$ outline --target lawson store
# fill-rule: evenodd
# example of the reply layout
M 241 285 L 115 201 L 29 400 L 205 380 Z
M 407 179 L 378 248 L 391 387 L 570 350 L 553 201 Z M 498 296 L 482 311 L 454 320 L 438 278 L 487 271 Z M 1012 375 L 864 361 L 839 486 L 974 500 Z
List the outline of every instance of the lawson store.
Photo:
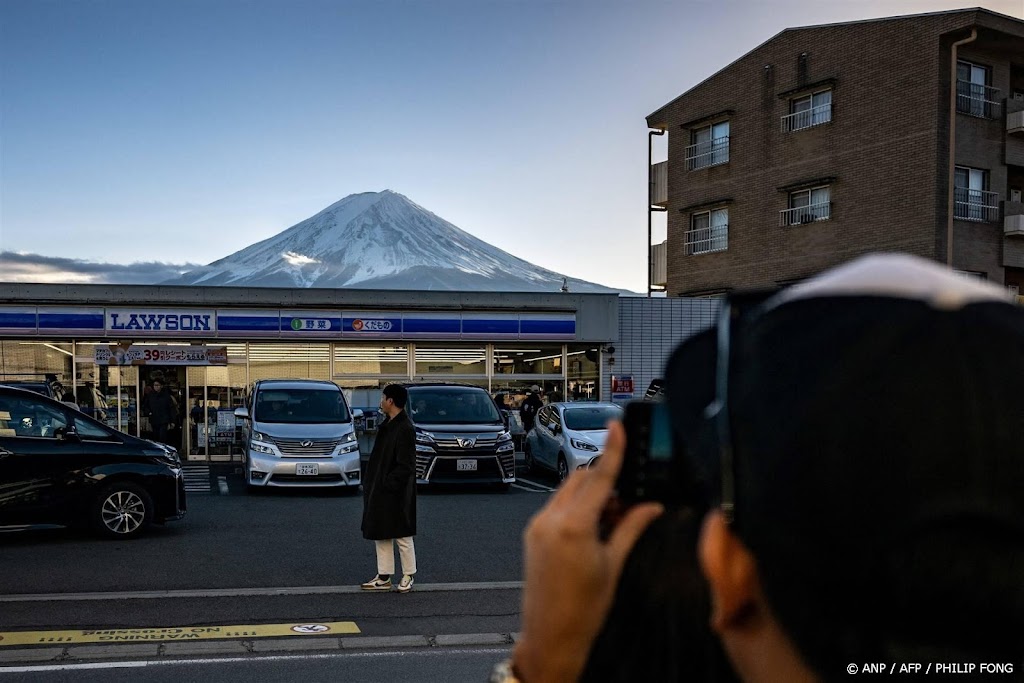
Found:
M 619 297 L 615 294 L 458 292 L 99 285 L 0 284 L 0 382 L 47 379 L 83 410 L 128 433 L 150 437 L 148 421 L 140 409 L 154 379 L 160 379 L 176 399 L 179 417 L 169 440 L 191 459 L 229 460 L 237 447 L 234 408 L 242 405 L 247 387 L 260 378 L 307 378 L 332 380 L 345 390 L 353 407 L 376 409 L 380 388 L 393 381 L 453 381 L 474 384 L 505 395 L 515 407 L 532 384 L 572 400 L 608 400 L 608 374 L 615 362 L 609 351 L 619 339 Z

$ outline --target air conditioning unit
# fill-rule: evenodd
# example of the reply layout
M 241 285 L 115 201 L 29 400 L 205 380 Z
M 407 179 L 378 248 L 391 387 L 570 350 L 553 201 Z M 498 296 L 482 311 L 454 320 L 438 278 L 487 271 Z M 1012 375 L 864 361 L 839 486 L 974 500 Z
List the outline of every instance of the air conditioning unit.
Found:
M 1024 92 L 1014 92 L 1013 95 L 1013 99 L 1015 100 L 1024 101 Z

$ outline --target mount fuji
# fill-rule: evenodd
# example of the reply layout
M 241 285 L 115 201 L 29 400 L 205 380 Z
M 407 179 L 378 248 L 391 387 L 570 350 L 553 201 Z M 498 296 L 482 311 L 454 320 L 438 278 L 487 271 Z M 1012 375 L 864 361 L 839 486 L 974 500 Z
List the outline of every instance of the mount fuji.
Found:
M 397 193 L 387 190 L 350 195 L 303 221 L 282 232 L 210 264 L 165 281 L 160 284 L 189 285 L 389 289 L 433 290 L 559 292 L 565 276 L 532 264 L 488 244 Z M 565 278 L 570 292 L 620 292 L 624 291 L 572 278 Z

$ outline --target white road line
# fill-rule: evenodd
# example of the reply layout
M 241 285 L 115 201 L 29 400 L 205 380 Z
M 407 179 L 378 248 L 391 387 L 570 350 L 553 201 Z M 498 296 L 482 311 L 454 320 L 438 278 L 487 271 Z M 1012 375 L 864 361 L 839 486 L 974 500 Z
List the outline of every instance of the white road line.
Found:
M 98 662 L 92 663 L 22 666 L 12 667 L 0 666 L 0 673 L 23 673 L 101 669 L 139 668 L 158 666 L 193 666 L 265 661 L 291 661 L 317 659 L 403 657 L 408 656 L 450 656 L 454 654 L 501 654 L 509 652 L 512 645 L 495 648 L 453 648 L 441 646 L 426 648 L 385 650 L 286 655 L 261 655 L 257 653 L 243 657 L 228 657 L 193 659 L 172 659 L 119 662 Z
M 549 492 L 554 490 L 554 488 L 541 483 L 526 479 L 521 477 L 517 477 L 517 481 L 540 489 Z
M 153 591 L 33 594 L 0 595 L 0 603 L 144 599 L 232 597 L 253 597 L 326 594 L 366 594 L 358 585 L 331 586 L 267 587 L 216 589 L 192 589 Z M 494 590 L 520 590 L 524 584 L 520 581 L 506 581 L 504 582 L 480 582 L 416 584 L 414 592 L 440 592 Z
M 225 476 L 218 476 L 218 487 L 220 494 L 225 495 L 229 493 L 228 485 Z
M 209 479 L 210 473 L 209 466 L 206 465 L 198 466 L 183 466 L 183 476 L 185 483 L 185 491 L 191 493 L 212 493 Z

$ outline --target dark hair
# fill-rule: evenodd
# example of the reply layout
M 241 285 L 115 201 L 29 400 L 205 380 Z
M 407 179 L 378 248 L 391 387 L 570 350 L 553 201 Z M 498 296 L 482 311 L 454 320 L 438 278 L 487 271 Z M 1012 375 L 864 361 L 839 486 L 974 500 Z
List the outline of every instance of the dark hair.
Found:
M 719 641 L 710 628 L 710 602 L 709 591 L 698 564 L 696 546 L 702 520 L 690 507 L 667 512 L 650 524 L 637 542 L 626 561 L 610 611 L 591 649 L 580 683 L 649 681 L 672 682 L 738 683 Z
M 402 409 L 406 407 L 408 399 L 408 390 L 403 385 L 397 384 L 389 384 L 383 388 L 383 395 L 392 400 L 397 408 Z

